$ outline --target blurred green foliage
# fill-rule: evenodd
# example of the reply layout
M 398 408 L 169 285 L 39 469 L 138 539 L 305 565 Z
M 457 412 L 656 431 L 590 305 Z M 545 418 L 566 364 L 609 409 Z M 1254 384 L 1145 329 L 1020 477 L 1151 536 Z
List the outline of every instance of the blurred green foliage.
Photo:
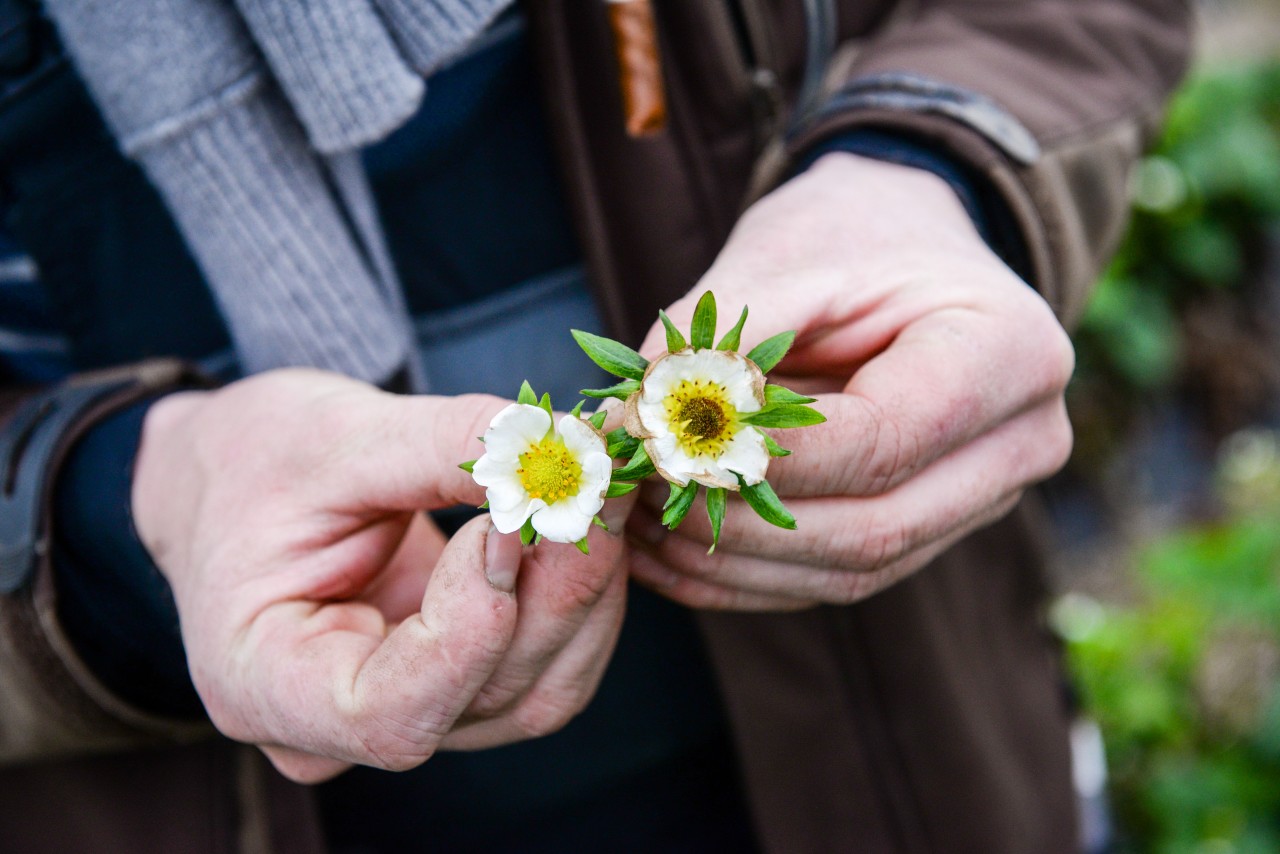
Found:
M 1280 582 L 1280 508 L 1279 504 L 1214 525 L 1178 534 L 1144 550 L 1136 559 L 1142 601 L 1135 605 L 1105 605 L 1077 595 L 1064 597 L 1054 609 L 1055 622 L 1068 641 L 1069 661 L 1087 708 L 1102 728 L 1108 751 L 1112 805 L 1120 831 L 1122 852 L 1280 852 Z
M 1256 428 L 1236 434 L 1219 448 L 1220 519 L 1163 538 L 1131 556 L 1133 599 L 1106 603 L 1071 593 L 1059 600 L 1053 613 L 1087 712 L 1102 726 L 1110 769 L 1110 791 L 1122 852 L 1280 852 L 1280 434 Z M 1133 178 L 1133 224 L 1086 313 L 1077 340 L 1079 367 L 1072 391 L 1079 449 L 1095 457 L 1123 446 L 1124 418 L 1148 401 L 1186 392 L 1194 361 L 1188 345 L 1189 319 L 1199 307 L 1228 305 L 1243 325 L 1258 314 L 1258 270 L 1280 236 L 1280 62 L 1202 72 L 1190 79 L 1172 104 L 1162 138 Z M 1230 369 L 1247 346 L 1219 360 L 1215 370 Z M 1206 418 L 1202 398 L 1194 397 L 1190 411 Z M 1215 382 L 1211 377 L 1198 380 L 1197 390 Z
M 1133 183 L 1134 214 L 1131 227 L 1088 308 L 1077 337 L 1081 380 L 1099 379 L 1127 392 L 1152 393 L 1168 388 L 1177 375 L 1182 348 L 1179 318 L 1187 304 L 1205 293 L 1244 287 L 1264 248 L 1266 229 L 1280 220 L 1280 62 L 1203 72 L 1190 78 L 1171 104 L 1162 138 L 1135 173 Z

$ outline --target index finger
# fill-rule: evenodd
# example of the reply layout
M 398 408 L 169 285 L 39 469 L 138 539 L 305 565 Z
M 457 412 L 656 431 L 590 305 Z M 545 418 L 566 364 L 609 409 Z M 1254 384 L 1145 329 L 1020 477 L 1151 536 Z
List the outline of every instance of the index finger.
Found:
M 1039 317 L 1032 313 L 1020 325 L 973 309 L 949 309 L 921 319 L 902 332 L 888 348 L 858 369 L 841 394 L 820 394 L 812 406 L 828 418 L 825 424 L 773 433 L 777 441 L 794 454 L 774 461 L 768 477 L 779 495 L 881 495 L 940 458 L 1020 414 L 1049 403 L 1061 394 L 1071 374 L 1073 355 L 1065 334 L 1046 308 Z

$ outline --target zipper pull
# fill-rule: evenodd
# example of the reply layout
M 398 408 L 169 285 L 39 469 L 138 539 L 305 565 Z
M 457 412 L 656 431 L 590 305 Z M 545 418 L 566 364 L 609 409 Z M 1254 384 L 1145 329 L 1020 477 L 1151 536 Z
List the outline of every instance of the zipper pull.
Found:
M 626 132 L 633 137 L 647 136 L 665 129 L 667 121 L 667 105 L 652 0 L 605 0 L 614 41 L 624 113 Z

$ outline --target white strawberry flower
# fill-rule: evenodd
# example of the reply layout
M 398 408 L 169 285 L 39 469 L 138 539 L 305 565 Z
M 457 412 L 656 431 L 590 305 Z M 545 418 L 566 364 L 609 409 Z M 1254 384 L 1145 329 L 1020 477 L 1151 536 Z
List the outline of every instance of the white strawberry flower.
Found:
M 475 481 L 486 488 L 490 515 L 499 533 L 513 533 L 530 521 L 534 530 L 547 540 L 565 543 L 581 543 L 603 505 L 610 482 L 612 464 L 603 435 L 592 425 L 573 414 L 564 416 L 553 430 L 551 415 L 543 407 L 517 402 L 503 409 L 491 422 L 484 436 L 485 453 L 471 468 Z
M 748 487 L 763 482 L 770 457 L 763 433 L 741 419 L 765 407 L 765 377 L 755 363 L 735 351 L 686 348 L 654 360 L 646 370 L 638 391 L 626 400 L 626 432 L 642 440 L 650 460 L 664 479 L 684 487 L 691 480 L 708 487 L 739 490 L 739 475 Z

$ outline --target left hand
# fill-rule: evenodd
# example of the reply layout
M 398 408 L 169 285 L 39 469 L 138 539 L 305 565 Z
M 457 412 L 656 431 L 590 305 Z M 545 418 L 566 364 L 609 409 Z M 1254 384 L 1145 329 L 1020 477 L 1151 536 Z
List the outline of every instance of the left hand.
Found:
M 1074 363 L 1068 337 L 1045 302 L 985 245 L 950 187 L 930 173 L 847 154 L 832 154 L 758 203 L 745 214 L 719 257 L 695 290 L 666 310 L 678 327 L 687 328 L 698 298 L 707 290 L 715 291 L 724 328 L 746 304 L 751 308 L 741 352 L 779 331 L 797 330 L 796 343 L 771 379 L 816 398 L 826 424 L 772 433 L 794 455 L 773 460 L 767 478 L 798 520 L 792 532 L 766 524 L 738 500 L 731 501 L 716 553 L 706 554 L 712 535 L 704 512 L 694 509 L 674 533 L 659 525 L 666 483 L 647 483 L 627 528 L 635 548 L 630 571 L 639 581 L 680 602 L 697 607 L 746 610 L 799 608 L 816 603 L 849 603 L 865 598 L 917 570 L 958 540 L 1008 513 L 1028 486 L 1052 474 L 1065 463 L 1073 443 L 1063 397 Z M 650 359 L 665 350 L 664 329 L 655 324 L 641 350 Z

